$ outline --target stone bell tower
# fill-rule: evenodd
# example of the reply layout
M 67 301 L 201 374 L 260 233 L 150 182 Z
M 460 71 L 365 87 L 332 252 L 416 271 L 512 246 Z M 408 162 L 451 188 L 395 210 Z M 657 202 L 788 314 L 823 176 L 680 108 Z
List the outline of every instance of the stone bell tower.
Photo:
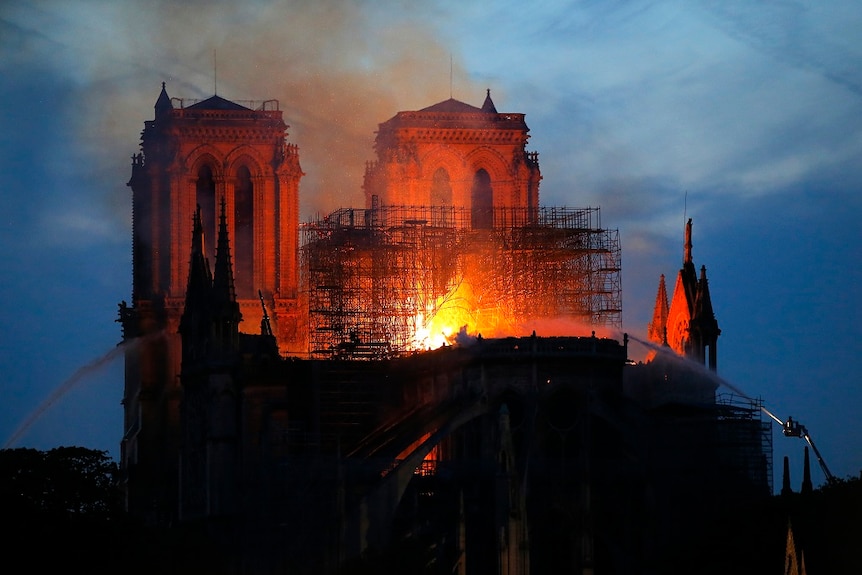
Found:
M 530 134 L 522 113 L 498 113 L 488 90 L 482 107 L 478 108 L 451 98 L 418 111 L 403 111 L 379 126 L 375 144 L 377 160 L 367 165 L 363 187 L 368 208 L 398 205 L 469 209 L 471 227 L 475 229 L 492 228 L 497 224 L 494 213 L 500 209 L 537 210 L 539 203 L 539 186 L 541 178 L 537 153 L 525 150 Z
M 155 119 L 145 122 L 139 153 L 132 157 L 133 231 L 133 284 L 131 305 L 120 304 L 120 317 L 127 346 L 124 403 L 125 414 L 121 461 L 125 476 L 128 510 L 156 519 L 176 507 L 178 459 L 181 344 L 178 332 L 186 292 L 195 212 L 199 207 L 205 257 L 214 262 L 220 205 L 224 205 L 227 232 L 231 238 L 236 295 L 242 317 L 241 332 L 260 333 L 264 312 L 268 315 L 282 354 L 305 349 L 298 302 L 298 188 L 302 175 L 296 146 L 286 143 L 287 127 L 276 99 L 246 106 L 216 96 L 192 104 L 168 95 L 164 84 L 155 106 Z

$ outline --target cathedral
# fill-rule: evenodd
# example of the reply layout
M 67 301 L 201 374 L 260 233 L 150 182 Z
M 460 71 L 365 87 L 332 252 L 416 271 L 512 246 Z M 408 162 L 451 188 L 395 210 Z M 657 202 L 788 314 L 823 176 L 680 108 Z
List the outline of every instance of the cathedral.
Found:
M 691 255 L 691 222 L 686 226 L 683 265 L 669 306 L 663 276 L 649 335 L 660 351 L 645 365 L 628 360 L 628 336 L 621 333 L 619 233 L 601 227 L 597 210 L 541 206 L 538 153 L 527 150 L 529 131 L 523 113 L 499 113 L 488 90 L 481 108 L 451 98 L 417 111 L 402 111 L 380 125 L 362 185 L 366 203 L 299 225 L 300 162 L 278 101 L 236 103 L 217 96 L 194 102 L 170 97 L 163 83 L 152 120 L 145 121 L 139 153 L 132 157 L 133 237 L 133 301 L 119 305 L 126 353 L 121 467 L 127 510 L 148 524 L 191 527 L 225 553 L 224 573 L 347 573 L 419 571 L 425 573 L 571 573 L 687 572 L 677 546 L 706 544 L 688 527 L 695 516 L 702 525 L 728 509 L 771 492 L 771 449 L 758 406 L 720 399 L 714 381 L 690 365 L 681 366 L 667 354 L 687 356 L 716 370 L 717 326 L 703 269 L 698 280 Z M 560 318 L 579 328 L 574 333 L 545 335 L 543 329 Z

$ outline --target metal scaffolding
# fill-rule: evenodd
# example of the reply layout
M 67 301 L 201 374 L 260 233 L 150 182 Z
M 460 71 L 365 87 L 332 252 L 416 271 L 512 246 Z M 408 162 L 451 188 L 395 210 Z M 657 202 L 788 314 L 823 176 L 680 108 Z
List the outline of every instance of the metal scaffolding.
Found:
M 467 209 L 432 206 L 390 206 L 368 209 L 342 209 L 302 225 L 302 288 L 308 301 L 310 353 L 316 357 L 379 358 L 417 349 L 416 334 L 444 308 L 450 313 L 456 309 L 468 324 L 487 336 L 518 335 L 506 332 L 532 320 L 566 318 L 590 325 L 621 326 L 620 244 L 618 231 L 601 229 L 598 208 L 575 209 L 565 208 L 494 208 L 479 216 Z
M 719 454 L 719 463 L 725 466 L 727 471 L 748 479 L 752 485 L 761 486 L 766 494 L 773 494 L 773 465 L 772 422 L 763 420 L 762 399 L 754 399 L 731 394 L 718 394 L 716 398 L 717 418 L 717 429 L 723 452 Z

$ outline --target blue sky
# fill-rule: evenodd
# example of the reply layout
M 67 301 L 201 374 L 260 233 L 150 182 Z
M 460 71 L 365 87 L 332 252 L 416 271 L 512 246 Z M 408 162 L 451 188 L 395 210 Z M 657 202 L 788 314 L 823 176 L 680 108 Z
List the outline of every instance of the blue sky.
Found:
M 47 448 L 74 443 L 117 453 L 122 429 L 122 361 L 110 357 L 121 337 L 116 318 L 118 301 L 131 297 L 129 161 L 164 80 L 171 96 L 202 99 L 214 93 L 235 100 L 279 99 L 306 174 L 301 187 L 303 217 L 361 201 L 360 184 L 377 125 L 401 110 L 422 108 L 452 96 L 478 107 L 488 87 L 499 111 L 524 113 L 531 130 L 529 149 L 540 153 L 542 205 L 602 208 L 602 225 L 619 230 L 623 252 L 623 329 L 643 336 L 651 314 L 660 273 L 673 278 L 681 263 L 684 218 L 694 218 L 694 264 L 707 266 L 713 303 L 722 333 L 718 346 L 720 376 L 782 417 L 792 416 L 807 426 L 833 473 L 842 478 L 862 471 L 862 426 L 855 425 L 862 402 L 862 380 L 854 368 L 862 352 L 862 315 L 859 302 L 862 199 L 862 4 L 842 1 L 753 3 L 741 1 L 411 2 L 147 2 L 7 0 L 0 5 L 0 165 L 0 368 L 3 374 L 0 437 L 10 438 L 27 426 L 14 445 Z M 794 486 L 801 480 L 802 441 L 783 437 L 775 428 L 775 468 L 790 454 Z

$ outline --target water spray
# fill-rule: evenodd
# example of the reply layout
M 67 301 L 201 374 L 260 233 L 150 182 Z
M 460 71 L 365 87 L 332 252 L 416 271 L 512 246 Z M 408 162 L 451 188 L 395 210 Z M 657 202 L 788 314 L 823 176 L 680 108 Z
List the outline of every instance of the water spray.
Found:
M 87 377 L 97 372 L 132 347 L 137 347 L 145 339 L 160 337 L 162 332 L 154 335 L 141 338 L 135 338 L 121 343 L 100 357 L 83 366 L 77 370 L 48 396 L 18 427 L 3 445 L 2 449 L 11 449 L 25 433 L 39 420 L 42 415 L 62 397 Z
M 752 402 L 758 401 L 736 386 L 722 378 L 715 372 L 707 368 L 702 364 L 682 355 L 678 354 L 668 347 L 629 334 L 629 338 L 652 350 L 666 358 L 671 359 L 688 367 L 691 367 L 699 371 L 720 386 L 724 386 L 736 394 Z M 779 423 L 783 425 L 783 422 L 764 408 L 761 408 L 764 412 Z
M 653 342 L 630 335 L 628 337 L 664 356 L 694 367 L 702 372 L 718 384 L 726 387 L 749 401 L 755 402 L 756 400 L 719 376 L 714 372 L 705 368 L 702 364 L 680 355 L 665 346 L 659 345 Z M 787 437 L 798 437 L 804 439 L 811 447 L 823 471 L 827 481 L 832 481 L 834 478 L 810 436 L 806 427 L 790 417 L 785 421 L 781 419 L 768 410 L 765 406 L 761 405 L 760 410 L 781 426 L 783 435 Z
M 783 427 L 785 423 L 780 419 L 769 411 L 769 410 L 762 406 L 761 409 L 764 413 L 770 417 L 776 422 Z

